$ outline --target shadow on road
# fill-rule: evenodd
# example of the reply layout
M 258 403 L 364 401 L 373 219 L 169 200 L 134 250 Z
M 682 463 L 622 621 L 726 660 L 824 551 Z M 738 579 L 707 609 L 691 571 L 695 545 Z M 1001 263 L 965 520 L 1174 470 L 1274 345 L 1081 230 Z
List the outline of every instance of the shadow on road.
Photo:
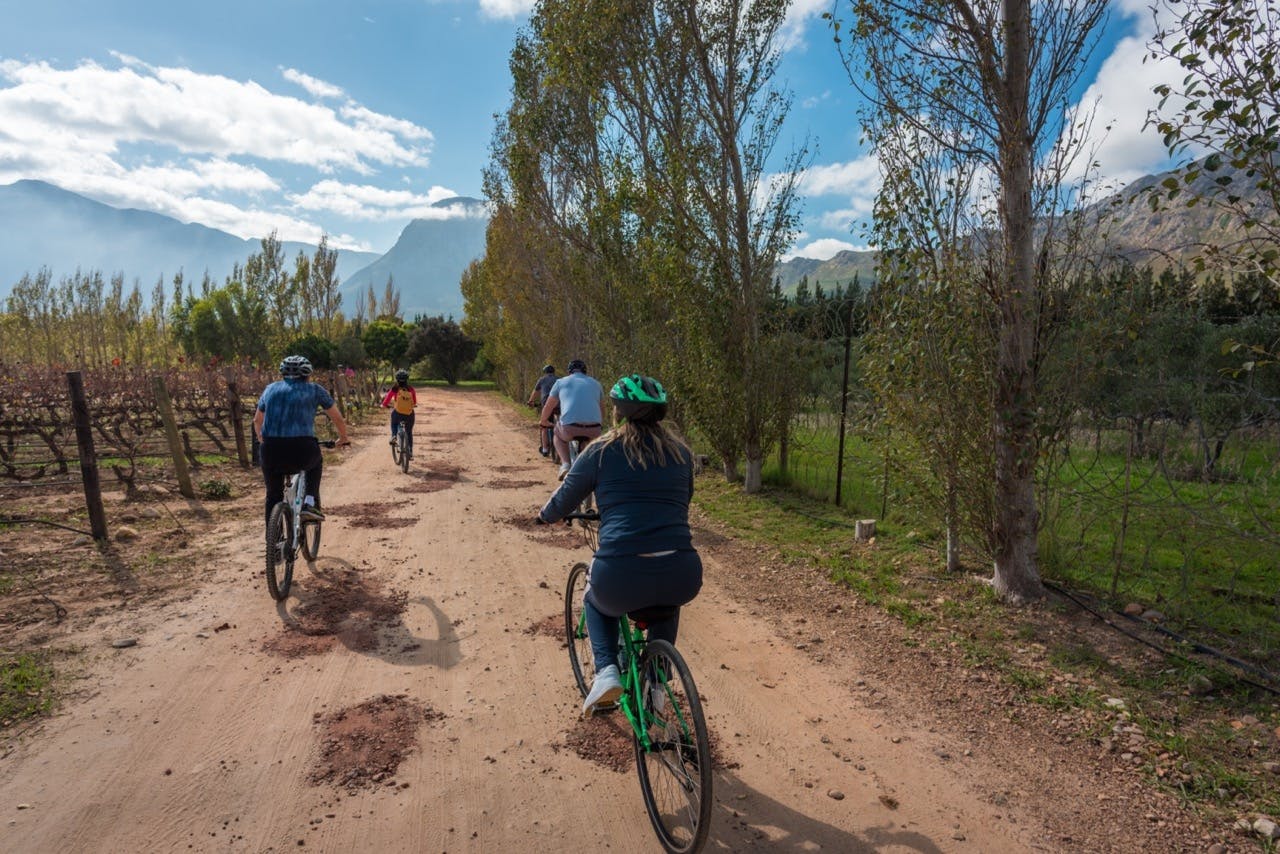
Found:
M 884 818 L 854 834 L 804 814 L 752 788 L 731 772 L 719 771 L 714 776 L 715 805 L 707 848 L 712 850 L 813 851 L 819 850 L 871 854 L 889 847 L 929 854 L 941 854 L 942 849 L 931 839 L 918 831 L 900 828 L 891 818 Z M 851 806 L 850 813 L 859 811 Z
M 458 637 L 452 622 L 436 602 L 424 596 L 410 600 L 404 592 L 384 590 L 380 581 L 368 571 L 335 557 L 322 557 L 310 565 L 310 573 L 301 561 L 297 566 L 290 598 L 276 605 L 283 626 L 280 635 L 265 642 L 265 650 L 290 659 L 327 652 L 340 643 L 351 651 L 407 666 L 433 666 L 447 669 L 456 666 L 462 659 Z M 405 624 L 404 614 L 411 605 L 428 608 L 435 626 L 435 637 L 419 637 Z

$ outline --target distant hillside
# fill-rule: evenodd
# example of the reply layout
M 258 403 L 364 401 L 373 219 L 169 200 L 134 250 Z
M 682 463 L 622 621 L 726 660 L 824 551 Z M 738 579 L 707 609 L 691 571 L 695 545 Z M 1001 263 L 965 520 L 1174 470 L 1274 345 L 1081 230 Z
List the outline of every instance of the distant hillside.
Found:
M 1211 197 L 1219 188 L 1215 182 L 1219 179 L 1230 178 L 1229 191 L 1237 195 L 1260 216 L 1274 218 L 1274 212 L 1267 216 L 1265 200 L 1255 186 L 1259 178 L 1246 176 L 1243 170 L 1235 170 L 1226 165 L 1214 173 L 1203 172 L 1173 200 L 1162 199 L 1158 210 L 1152 210 L 1149 199 L 1154 189 L 1157 193 L 1162 182 L 1177 173 L 1169 172 L 1142 178 L 1112 197 L 1092 206 L 1089 211 L 1099 223 L 1098 232 L 1106 249 L 1126 255 L 1138 263 L 1150 261 L 1159 266 L 1184 260 L 1198 251 L 1203 244 L 1226 244 L 1238 238 L 1241 226 L 1215 206 L 1201 203 L 1188 207 L 1187 202 L 1196 197 Z
M 784 291 L 791 294 L 802 277 L 807 276 L 811 287 L 821 284 L 825 290 L 832 290 L 838 284 L 846 287 L 857 276 L 862 287 L 866 289 L 875 279 L 876 252 L 869 250 L 860 251 L 845 250 L 824 261 L 799 257 L 780 263 L 774 271 Z
M 381 298 L 388 276 L 400 292 L 402 316 L 409 321 L 417 314 L 463 317 L 463 301 L 460 288 L 462 274 L 470 263 L 484 254 L 488 218 L 481 201 L 465 197 L 456 197 L 437 203 L 434 207 L 456 215 L 442 218 L 416 219 L 408 224 L 393 247 L 377 260 L 345 279 L 340 289 L 343 295 L 343 304 L 350 312 L 357 294 L 372 285 L 376 295 Z
M 55 280 L 79 270 L 99 270 L 108 276 L 120 271 L 130 284 L 136 277 L 148 291 L 161 274 L 168 282 L 180 270 L 197 283 L 207 270 L 215 281 L 222 282 L 235 266 L 260 249 L 260 240 L 248 240 L 202 225 L 182 222 L 154 212 L 114 208 L 44 182 L 25 180 L 0 187 L 0 299 L 4 299 L 24 274 L 37 272 L 42 266 L 50 267 Z M 343 279 L 377 258 L 378 254 L 339 250 L 336 273 Z M 283 247 L 290 265 L 299 250 L 311 255 L 316 247 L 298 242 L 284 242 Z

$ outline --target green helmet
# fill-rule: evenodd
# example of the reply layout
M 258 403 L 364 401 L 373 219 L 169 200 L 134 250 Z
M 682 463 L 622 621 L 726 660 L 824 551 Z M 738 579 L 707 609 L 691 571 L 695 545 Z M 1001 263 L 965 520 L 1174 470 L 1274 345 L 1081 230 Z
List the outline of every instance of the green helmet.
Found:
M 619 379 L 610 391 L 610 397 L 621 416 L 632 422 L 656 422 L 665 417 L 668 398 L 665 389 L 656 379 L 636 373 Z

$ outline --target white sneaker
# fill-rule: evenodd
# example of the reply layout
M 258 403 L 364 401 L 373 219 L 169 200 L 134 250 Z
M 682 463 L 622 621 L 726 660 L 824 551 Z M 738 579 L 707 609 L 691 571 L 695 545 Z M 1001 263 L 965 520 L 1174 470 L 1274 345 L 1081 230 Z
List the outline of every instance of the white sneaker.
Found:
M 609 665 L 595 675 L 591 688 L 583 704 L 583 717 L 589 717 L 598 709 L 616 704 L 623 692 L 618 669 L 616 665 Z
M 570 465 L 567 463 L 562 463 L 560 467 L 558 476 L 558 480 L 563 481 L 566 476 L 570 470 Z

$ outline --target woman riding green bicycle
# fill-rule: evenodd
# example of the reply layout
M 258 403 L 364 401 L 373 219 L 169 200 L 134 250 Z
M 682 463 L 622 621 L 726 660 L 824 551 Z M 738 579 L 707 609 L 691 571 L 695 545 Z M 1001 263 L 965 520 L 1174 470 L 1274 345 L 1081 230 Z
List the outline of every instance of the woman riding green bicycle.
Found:
M 595 677 L 583 705 L 583 715 L 615 703 L 623 691 L 617 661 L 619 642 L 619 616 L 641 609 L 688 604 L 699 592 L 702 582 L 702 563 L 693 545 L 687 516 L 694 485 L 693 453 L 676 431 L 662 423 L 667 411 L 667 395 L 660 382 L 635 373 L 617 380 L 609 395 L 621 423 L 582 451 L 560 486 L 539 513 L 537 521 L 544 524 L 560 521 L 594 491 L 600 518 L 599 541 L 591 567 L 584 607 L 595 667 Z M 649 639 L 676 642 L 679 611 L 648 624 Z

